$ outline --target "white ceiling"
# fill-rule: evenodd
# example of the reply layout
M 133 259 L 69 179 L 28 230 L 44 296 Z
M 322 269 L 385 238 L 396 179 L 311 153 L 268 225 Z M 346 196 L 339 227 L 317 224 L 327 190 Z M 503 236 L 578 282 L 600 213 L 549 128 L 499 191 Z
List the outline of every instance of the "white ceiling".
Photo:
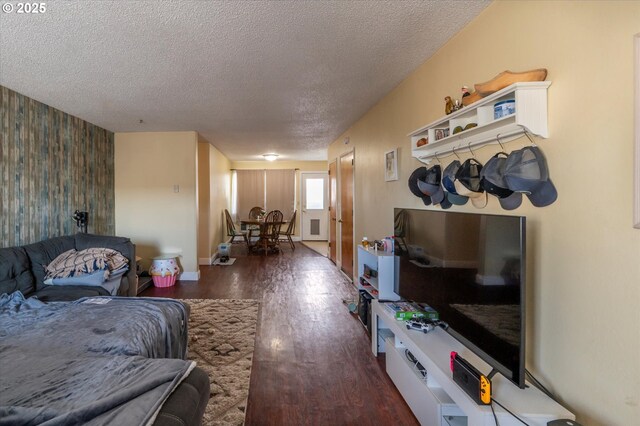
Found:
M 265 152 L 278 152 L 282 159 L 326 160 L 328 145 L 488 5 L 490 1 L 283 1 L 279 2 L 149 1 L 56 1 L 46 1 L 47 11 L 39 15 L 0 13 L 0 84 L 115 132 L 196 130 L 232 160 L 256 160 Z

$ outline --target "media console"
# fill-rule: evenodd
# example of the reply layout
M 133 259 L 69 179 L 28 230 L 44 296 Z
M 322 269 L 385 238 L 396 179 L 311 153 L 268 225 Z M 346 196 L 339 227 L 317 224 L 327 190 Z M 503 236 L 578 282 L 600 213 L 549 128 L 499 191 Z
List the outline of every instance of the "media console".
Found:
M 484 374 L 488 374 L 491 367 L 444 330 L 437 328 L 426 334 L 418 331 L 406 329 L 404 322 L 398 321 L 376 300 L 371 302 L 372 316 L 372 350 L 375 357 L 380 352 L 386 352 L 387 372 L 422 425 L 493 426 L 495 422 L 490 406 L 477 405 L 453 380 L 450 369 L 450 351 L 456 351 Z M 500 374 L 496 374 L 492 380 L 492 392 L 494 399 L 532 426 L 546 426 L 549 421 L 556 419 L 575 419 L 574 415 L 532 385 L 522 390 Z M 500 426 L 523 425 L 518 420 L 499 406 L 493 404 Z M 406 348 L 426 370 L 426 380 L 405 357 Z

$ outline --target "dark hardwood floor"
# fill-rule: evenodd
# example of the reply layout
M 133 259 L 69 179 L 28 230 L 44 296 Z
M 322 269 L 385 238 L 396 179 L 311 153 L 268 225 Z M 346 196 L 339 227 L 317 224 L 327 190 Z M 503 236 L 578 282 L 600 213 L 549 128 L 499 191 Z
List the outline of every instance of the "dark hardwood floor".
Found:
M 201 279 L 197 282 L 179 282 L 172 288 L 148 288 L 141 296 L 184 298 L 241 298 L 258 299 L 261 303 L 246 418 L 246 425 L 418 425 L 417 421 L 384 370 L 384 360 L 375 358 L 371 351 L 368 335 L 356 317 L 351 315 L 342 301 L 356 298 L 356 290 L 328 259 L 296 242 L 295 252 L 285 246 L 281 253 L 268 256 L 246 254 L 246 249 L 240 244 L 233 244 L 232 256 L 238 258 L 233 266 L 201 266 Z

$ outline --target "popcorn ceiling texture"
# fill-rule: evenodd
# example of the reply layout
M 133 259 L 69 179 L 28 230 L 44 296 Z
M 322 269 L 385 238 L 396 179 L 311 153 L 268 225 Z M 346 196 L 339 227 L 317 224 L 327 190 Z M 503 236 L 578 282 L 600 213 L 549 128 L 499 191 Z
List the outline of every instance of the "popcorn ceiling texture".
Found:
M 114 132 L 196 130 L 232 160 L 257 160 L 264 152 L 277 151 L 282 159 L 325 160 L 329 144 L 488 5 L 490 1 L 361 1 L 230 2 L 150 1 L 48 1 L 46 13 L 35 15 L 0 13 L 0 84 Z

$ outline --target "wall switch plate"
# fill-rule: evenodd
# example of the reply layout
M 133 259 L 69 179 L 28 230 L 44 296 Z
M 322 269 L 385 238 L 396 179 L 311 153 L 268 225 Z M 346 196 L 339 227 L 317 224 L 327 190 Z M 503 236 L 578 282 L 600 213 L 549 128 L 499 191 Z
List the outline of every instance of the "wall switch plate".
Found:
M 174 193 L 179 193 L 180 191 L 180 186 L 177 184 L 173 186 L 173 189 Z

